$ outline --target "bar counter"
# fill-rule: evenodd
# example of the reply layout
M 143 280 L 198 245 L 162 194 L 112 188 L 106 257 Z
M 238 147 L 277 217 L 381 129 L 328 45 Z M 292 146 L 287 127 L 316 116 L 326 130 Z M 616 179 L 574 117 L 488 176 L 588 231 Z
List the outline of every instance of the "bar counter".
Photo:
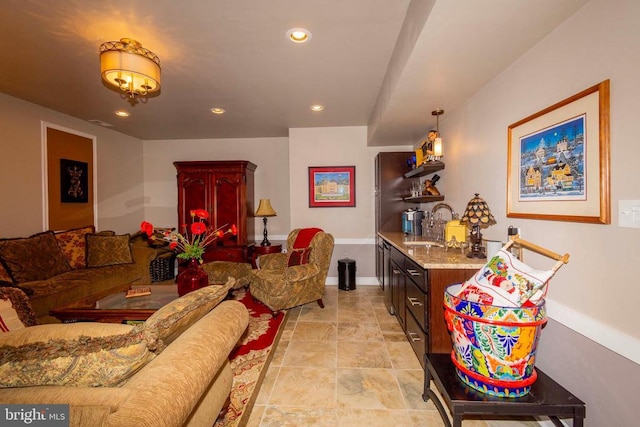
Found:
M 425 269 L 479 269 L 485 265 L 487 259 L 469 258 L 466 255 L 469 249 L 463 251 L 459 248 L 448 248 L 446 251 L 444 247 L 428 245 L 426 238 L 418 236 L 408 236 L 401 232 L 378 232 L 378 236 L 385 240 Z

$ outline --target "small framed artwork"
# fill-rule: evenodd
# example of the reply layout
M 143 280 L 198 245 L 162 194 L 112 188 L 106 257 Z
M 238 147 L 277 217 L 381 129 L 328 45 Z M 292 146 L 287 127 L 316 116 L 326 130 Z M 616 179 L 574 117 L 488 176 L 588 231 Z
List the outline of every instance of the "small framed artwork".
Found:
M 309 167 L 309 207 L 355 207 L 356 203 L 355 199 L 356 195 L 355 186 L 355 166 L 337 166 L 335 167 Z
M 513 124 L 508 129 L 507 202 L 507 217 L 590 223 L 610 224 L 610 168 L 609 119 L 609 79 Z
M 66 159 L 60 159 L 60 172 L 61 194 L 61 203 L 88 203 L 88 163 Z

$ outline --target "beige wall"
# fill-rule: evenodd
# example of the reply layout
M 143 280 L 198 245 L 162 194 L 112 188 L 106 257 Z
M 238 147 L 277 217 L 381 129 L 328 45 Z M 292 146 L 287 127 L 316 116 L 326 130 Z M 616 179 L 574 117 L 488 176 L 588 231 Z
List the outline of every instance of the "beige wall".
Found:
M 136 231 L 142 216 L 143 177 L 142 170 L 142 145 L 141 141 L 69 116 L 0 93 L 0 237 L 16 237 L 27 236 L 44 230 L 44 204 L 42 164 L 42 122 L 97 137 L 97 166 L 98 228 L 126 232 Z

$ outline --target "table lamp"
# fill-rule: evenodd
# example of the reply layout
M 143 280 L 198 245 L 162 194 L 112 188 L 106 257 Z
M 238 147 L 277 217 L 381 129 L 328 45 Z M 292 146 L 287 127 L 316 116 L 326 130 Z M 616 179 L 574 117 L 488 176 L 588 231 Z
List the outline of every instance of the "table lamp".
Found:
M 470 238 L 472 246 L 471 247 L 471 252 L 467 253 L 467 257 L 472 258 L 487 258 L 482 244 L 482 239 L 481 228 L 486 228 L 492 225 L 497 224 L 486 202 L 476 192 L 475 195 L 468 203 L 460 223 L 466 223 L 471 230 Z
M 260 199 L 259 205 L 255 213 L 255 217 L 263 217 L 264 230 L 263 235 L 264 237 L 262 243 L 261 241 L 261 246 L 270 246 L 271 244 L 268 239 L 267 228 L 267 217 L 271 217 L 277 215 L 275 211 L 272 207 L 269 199 Z

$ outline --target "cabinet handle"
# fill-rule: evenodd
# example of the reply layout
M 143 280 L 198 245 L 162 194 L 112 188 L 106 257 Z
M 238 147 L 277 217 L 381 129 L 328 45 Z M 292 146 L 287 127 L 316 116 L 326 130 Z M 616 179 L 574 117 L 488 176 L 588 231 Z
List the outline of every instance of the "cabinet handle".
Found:
M 402 273 L 398 270 L 396 269 L 392 269 L 394 270 L 392 271 L 394 275 L 398 275 Z
M 408 299 L 409 303 L 413 306 L 422 306 L 422 304 L 417 298 L 411 297 L 406 298 Z
M 421 273 L 414 269 L 407 269 L 407 272 L 412 276 L 420 276 L 421 274 Z
M 408 332 L 410 338 L 412 342 L 417 342 L 421 341 L 421 340 L 420 336 L 416 333 L 410 332 Z

